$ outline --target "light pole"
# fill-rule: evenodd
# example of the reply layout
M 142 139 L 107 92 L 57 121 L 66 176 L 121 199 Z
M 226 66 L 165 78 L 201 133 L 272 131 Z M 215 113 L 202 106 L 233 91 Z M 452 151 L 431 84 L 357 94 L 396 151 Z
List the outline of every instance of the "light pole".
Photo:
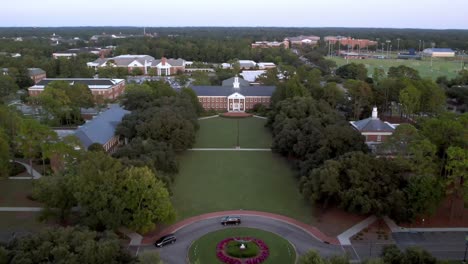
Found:
M 401 52 L 400 51 L 399 45 L 400 39 L 401 38 L 397 38 L 397 53 Z
M 389 57 L 390 53 L 389 55 L 389 51 L 391 40 L 386 40 L 387 48 L 387 57 Z
M 420 53 L 421 51 L 421 40 L 419 40 L 419 48 L 418 49 Z
M 384 47 L 385 43 L 382 43 L 382 56 L 384 56 Z
M 466 244 L 464 256 L 463 263 L 466 264 L 466 260 L 468 248 L 468 235 L 466 235 L 465 238 L 465 246 Z

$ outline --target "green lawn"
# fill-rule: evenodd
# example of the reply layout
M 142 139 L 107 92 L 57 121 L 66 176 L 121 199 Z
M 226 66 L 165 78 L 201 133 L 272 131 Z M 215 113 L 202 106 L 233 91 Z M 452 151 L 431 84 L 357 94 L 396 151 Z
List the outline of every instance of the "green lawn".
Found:
M 293 173 L 284 159 L 270 152 L 230 151 L 187 151 L 180 159 L 180 172 L 176 177 L 173 187 L 173 199 L 174 205 L 178 212 L 178 220 L 201 214 L 215 211 L 243 209 L 248 210 L 257 210 L 281 214 L 309 223 L 312 223 L 312 208 L 306 204 L 299 192 Z
M 38 218 L 40 213 L 36 212 L 0 212 L 0 228 L 1 232 L 7 232 L 30 231 L 28 232 L 38 231 L 46 227 L 47 225 L 38 221 Z
M 404 65 L 415 69 L 419 71 L 421 77 L 426 78 L 431 78 L 435 80 L 440 76 L 447 76 L 449 79 L 457 76 L 458 72 L 461 68 L 460 61 L 450 61 L 446 59 L 433 59 L 432 68 L 430 59 L 426 58 L 423 60 L 411 60 L 383 59 L 375 59 L 353 60 L 349 60 L 350 64 L 352 62 L 364 64 L 368 70 L 368 74 L 371 76 L 373 72 L 374 68 L 383 68 L 386 72 L 390 67 L 395 66 Z M 327 57 L 336 62 L 338 67 L 346 64 L 347 62 L 345 59 L 337 57 Z
M 197 138 L 194 148 L 231 148 L 237 146 L 238 135 L 239 133 L 239 143 L 242 148 L 271 148 L 271 133 L 264 126 L 267 120 L 252 117 L 250 118 L 232 119 L 219 117 L 215 118 L 200 120 L 200 129 L 197 134 Z
M 0 207 L 36 207 L 41 205 L 38 202 L 32 201 L 26 197 L 32 193 L 33 180 L 18 180 L 0 179 Z
M 224 239 L 232 237 L 247 236 L 254 237 L 263 240 L 269 248 L 269 256 L 263 264 L 290 264 L 295 263 L 296 256 L 295 251 L 291 244 L 286 240 L 275 234 L 257 229 L 245 228 L 227 228 L 222 230 L 210 233 L 195 241 L 192 245 L 189 251 L 189 259 L 191 264 L 197 260 L 201 263 L 208 263 L 212 264 L 223 263 L 216 258 L 216 245 Z

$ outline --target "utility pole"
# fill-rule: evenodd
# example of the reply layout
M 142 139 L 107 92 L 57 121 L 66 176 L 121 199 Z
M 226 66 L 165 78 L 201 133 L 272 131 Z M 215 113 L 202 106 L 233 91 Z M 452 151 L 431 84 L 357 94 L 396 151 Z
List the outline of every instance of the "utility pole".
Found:
M 400 47 L 399 42 L 400 44 L 400 38 L 397 38 L 397 53 L 401 52 L 400 51 Z

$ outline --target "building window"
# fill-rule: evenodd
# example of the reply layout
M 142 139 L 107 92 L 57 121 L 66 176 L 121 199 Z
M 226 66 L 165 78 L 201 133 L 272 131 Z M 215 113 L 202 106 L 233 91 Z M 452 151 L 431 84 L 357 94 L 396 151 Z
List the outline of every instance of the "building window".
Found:
M 381 142 L 381 135 L 377 135 L 377 142 Z

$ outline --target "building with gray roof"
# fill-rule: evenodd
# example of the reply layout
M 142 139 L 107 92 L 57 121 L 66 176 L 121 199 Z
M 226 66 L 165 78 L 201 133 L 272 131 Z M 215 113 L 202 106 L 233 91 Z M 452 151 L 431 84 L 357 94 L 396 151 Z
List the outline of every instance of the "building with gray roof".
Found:
M 191 86 L 192 90 L 197 94 L 199 101 L 205 109 L 212 109 L 217 111 L 240 112 L 244 112 L 247 110 L 251 109 L 257 104 L 261 104 L 265 106 L 270 106 L 271 97 L 276 89 L 276 86 L 258 86 L 242 85 L 239 77 L 233 77 L 234 80 L 230 86 L 227 85 L 231 83 L 230 79 L 224 81 L 222 86 Z
M 80 141 L 83 147 L 86 149 L 93 143 L 97 143 L 101 144 L 106 152 L 112 152 L 120 143 L 119 137 L 115 133 L 117 127 L 121 122 L 124 116 L 131 112 L 124 109 L 118 105 L 110 105 L 109 109 L 101 113 L 91 120 L 87 122 L 76 130 L 74 134 Z
M 373 108 L 372 117 L 357 121 L 350 121 L 350 124 L 365 137 L 365 141 L 368 145 L 379 144 L 383 142 L 392 135 L 395 130 L 396 126 L 387 122 L 381 121 L 378 116 L 377 106 Z
M 146 75 L 150 73 L 149 70 L 154 70 L 154 74 L 159 76 L 164 75 L 173 75 L 185 71 L 186 61 L 182 59 L 168 59 L 164 57 L 160 59 L 155 59 L 154 57 L 147 55 L 132 55 L 128 54 L 126 55 L 122 55 L 110 58 L 100 58 L 92 62 L 88 62 L 87 65 L 88 67 L 96 69 L 103 67 L 118 67 L 127 68 L 130 73 L 135 69 L 141 69 L 142 73 Z

